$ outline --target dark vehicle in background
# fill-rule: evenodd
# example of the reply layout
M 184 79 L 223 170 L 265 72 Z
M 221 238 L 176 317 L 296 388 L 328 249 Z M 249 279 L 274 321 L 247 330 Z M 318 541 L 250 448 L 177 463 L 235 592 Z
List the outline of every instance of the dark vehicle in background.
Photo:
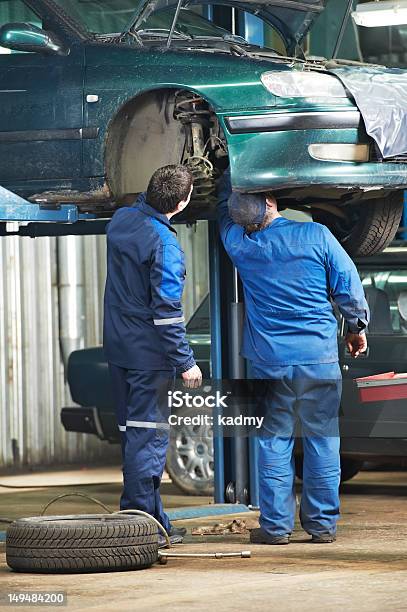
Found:
M 340 359 L 344 381 L 341 411 L 341 452 L 348 462 L 346 469 L 350 475 L 361 467 L 363 461 L 407 463 L 407 399 L 360 404 L 353 380 L 357 378 L 389 372 L 407 373 L 407 250 L 405 244 L 386 249 L 382 254 L 358 260 L 357 264 L 371 312 L 371 319 L 368 331 L 368 352 L 356 360 L 351 358 L 343 343 L 340 344 Z
M 356 378 L 390 371 L 407 372 L 407 250 L 405 245 L 390 247 L 381 255 L 357 260 L 357 264 L 371 310 L 371 321 L 368 331 L 369 348 L 367 354 L 356 360 L 352 359 L 344 345 L 345 324 L 340 320 L 338 334 L 340 361 L 344 379 L 344 386 L 341 410 L 341 440 L 342 481 L 347 480 L 355 475 L 365 462 L 407 462 L 407 400 L 402 400 L 361 404 L 354 381 Z M 94 434 L 111 442 L 118 442 L 119 438 L 110 389 L 107 368 L 102 348 L 93 348 L 75 352 L 70 356 L 68 378 L 73 400 L 81 406 L 62 409 L 62 422 L 67 430 Z M 167 459 L 167 468 L 174 482 L 189 493 L 210 493 L 213 485 L 213 455 L 212 432 L 208 427 L 173 426 L 172 440 Z M 205 378 L 210 378 L 210 331 L 209 300 L 207 296 L 186 326 L 188 335 Z M 301 449 L 297 448 L 297 476 L 302 477 Z

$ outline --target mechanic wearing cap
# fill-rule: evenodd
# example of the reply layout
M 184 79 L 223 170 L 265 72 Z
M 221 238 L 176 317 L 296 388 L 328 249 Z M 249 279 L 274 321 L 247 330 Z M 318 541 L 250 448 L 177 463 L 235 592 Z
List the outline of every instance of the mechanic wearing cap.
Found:
M 327 228 L 317 223 L 293 222 L 282 217 L 272 194 L 244 195 L 232 192 L 229 169 L 219 181 L 218 216 L 222 241 L 239 273 L 243 285 L 246 311 L 242 350 L 242 355 L 250 361 L 254 378 L 268 380 L 262 402 L 265 418 L 259 439 L 260 528 L 250 532 L 252 543 L 287 544 L 294 527 L 296 504 L 294 485 L 295 477 L 294 450 L 295 424 L 298 418 L 302 429 L 304 457 L 302 497 L 300 511 L 301 524 L 314 543 L 328 543 L 336 540 L 336 526 L 339 515 L 340 466 L 338 416 L 341 393 L 341 374 L 338 362 L 337 324 L 332 305 L 333 300 L 348 324 L 346 345 L 355 358 L 368 347 L 364 330 L 368 325 L 369 311 L 361 282 L 353 262 Z
M 146 194 L 142 194 L 132 207 L 120 208 L 114 215 L 107 229 L 107 274 L 104 311 L 104 348 L 109 367 L 122 445 L 124 485 L 120 503 L 121 510 L 138 509 L 153 515 L 169 533 L 172 543 L 180 542 L 186 530 L 173 528 L 162 506 L 159 489 L 165 462 L 168 443 L 168 385 L 172 384 L 176 371 L 181 375 L 187 387 L 200 386 L 202 375 L 187 341 L 181 302 L 185 277 L 184 254 L 177 240 L 175 231 L 170 224 L 170 219 L 188 206 L 193 188 L 193 177 L 185 166 L 167 166 L 157 170 L 151 177 Z

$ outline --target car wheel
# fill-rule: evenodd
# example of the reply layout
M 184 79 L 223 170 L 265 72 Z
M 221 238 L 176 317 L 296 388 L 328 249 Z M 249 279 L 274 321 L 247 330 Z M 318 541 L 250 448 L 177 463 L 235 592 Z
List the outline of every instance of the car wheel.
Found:
M 356 476 L 361 469 L 364 462 L 359 460 L 354 460 L 343 457 L 341 457 L 341 483 L 345 482 Z M 301 480 L 303 479 L 303 455 L 296 455 L 295 460 L 295 469 L 296 477 Z
M 158 560 L 158 532 L 156 524 L 148 518 L 132 515 L 121 515 L 97 514 L 95 515 L 78 515 L 33 517 L 17 520 L 11 524 L 7 531 L 6 542 L 6 562 L 13 570 L 29 572 L 60 573 L 77 573 L 132 570 L 148 568 Z
M 362 467 L 364 462 L 359 460 L 355 460 L 341 457 L 341 482 L 346 482 L 351 479 L 358 474 Z
M 400 225 L 404 204 L 403 191 L 396 191 L 382 199 L 367 201 L 357 206 L 350 206 L 344 209 L 349 214 L 345 220 L 324 212 L 318 212 L 313 215 L 313 221 L 326 225 L 351 256 L 369 256 L 384 250 L 394 238 Z
M 182 423 L 171 427 L 169 449 L 167 455 L 167 470 L 174 484 L 186 493 L 193 495 L 213 495 L 214 487 L 214 469 L 213 436 L 212 425 L 186 425 Z M 197 412 L 192 409 L 186 409 L 176 414 L 180 417 L 195 417 Z M 198 414 L 212 416 L 211 410 L 200 410 Z

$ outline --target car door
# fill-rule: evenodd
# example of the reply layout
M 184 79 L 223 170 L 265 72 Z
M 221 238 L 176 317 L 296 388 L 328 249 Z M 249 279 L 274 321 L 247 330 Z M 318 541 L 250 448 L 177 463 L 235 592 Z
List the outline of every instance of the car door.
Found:
M 20 52 L 0 47 L 0 183 L 23 194 L 38 192 L 60 186 L 70 187 L 80 179 L 82 162 L 83 92 L 83 54 L 80 45 L 72 44 L 67 56 L 38 52 Z M 25 22 L 50 31 L 46 13 L 34 10 L 22 0 L 0 0 L 0 28 L 8 23 Z M 51 31 L 61 38 L 66 37 L 66 30 L 58 32 L 53 20 Z
M 361 438 L 365 437 L 376 438 L 407 438 L 407 400 L 381 401 L 369 403 L 361 403 L 355 382 L 356 378 L 394 371 L 400 373 L 407 373 L 407 319 L 407 308 L 402 307 L 407 304 L 407 271 L 399 268 L 377 268 L 365 266 L 359 270 L 371 312 L 370 324 L 367 331 L 368 343 L 368 352 L 357 359 L 353 359 L 346 349 L 343 336 L 340 343 L 340 358 L 344 382 L 342 401 L 341 433 L 342 437 Z

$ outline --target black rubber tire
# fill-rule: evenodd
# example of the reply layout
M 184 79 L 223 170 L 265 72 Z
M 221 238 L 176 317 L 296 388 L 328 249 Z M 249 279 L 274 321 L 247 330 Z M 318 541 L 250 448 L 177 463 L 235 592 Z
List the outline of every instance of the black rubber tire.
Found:
M 343 457 L 341 457 L 341 483 L 346 482 L 350 480 L 359 473 L 363 466 L 364 462 L 360 460 L 351 459 Z
M 346 482 L 356 476 L 363 466 L 364 462 L 363 461 L 346 458 L 341 456 L 341 483 Z M 303 455 L 295 455 L 295 470 L 296 476 L 299 480 L 303 479 Z
M 134 515 L 80 515 L 32 517 L 17 520 L 11 524 L 7 531 L 6 544 L 6 563 L 14 570 L 28 572 L 53 573 L 79 573 L 132 570 L 148 568 L 158 560 L 158 529 L 155 523 L 148 518 Z
M 404 206 L 404 198 L 403 191 L 394 191 L 384 198 L 365 202 L 359 206 L 359 218 L 347 234 L 339 231 L 334 216 L 324 213 L 317 213 L 313 215 L 313 220 L 327 226 L 352 257 L 370 256 L 383 251 L 391 242 L 394 238 L 400 225 Z

